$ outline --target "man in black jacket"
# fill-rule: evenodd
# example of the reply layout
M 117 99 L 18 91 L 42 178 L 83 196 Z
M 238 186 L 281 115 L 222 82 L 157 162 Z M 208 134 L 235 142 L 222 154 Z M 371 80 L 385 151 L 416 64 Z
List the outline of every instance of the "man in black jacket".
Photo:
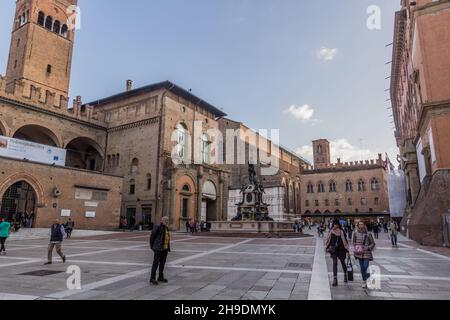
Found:
M 152 231 L 150 238 L 150 247 L 154 252 L 154 258 L 151 273 L 150 283 L 157 286 L 159 282 L 167 283 L 169 280 L 165 279 L 163 274 L 168 252 L 170 252 L 170 238 L 168 226 L 169 224 L 169 218 L 165 215 L 161 220 L 161 224 L 155 225 Z M 159 276 L 157 281 L 156 279 L 156 272 L 159 265 Z

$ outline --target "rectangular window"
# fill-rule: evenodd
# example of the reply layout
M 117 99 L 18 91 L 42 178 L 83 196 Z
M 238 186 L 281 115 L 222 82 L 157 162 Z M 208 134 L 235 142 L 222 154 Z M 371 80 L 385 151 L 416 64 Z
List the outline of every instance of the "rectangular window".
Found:
M 50 65 L 51 64 L 47 65 L 47 74 L 51 74 L 52 70 L 52 66 Z
M 188 200 L 187 198 L 183 198 L 182 201 L 182 217 L 184 218 L 188 218 Z
M 308 207 L 309 207 L 309 200 L 305 200 L 305 206 Z
M 129 193 L 130 195 L 134 195 L 135 193 L 135 184 L 130 184 L 130 188 Z

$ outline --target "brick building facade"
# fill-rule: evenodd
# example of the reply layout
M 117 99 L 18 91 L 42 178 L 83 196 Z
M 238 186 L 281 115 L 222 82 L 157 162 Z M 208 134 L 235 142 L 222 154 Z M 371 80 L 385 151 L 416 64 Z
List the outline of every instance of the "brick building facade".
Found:
M 385 162 L 380 154 L 378 159 L 372 160 L 349 162 L 341 162 L 339 158 L 336 164 L 330 162 L 330 143 L 324 139 L 313 141 L 313 158 L 319 163 L 315 162 L 313 167 L 308 167 L 301 172 L 301 211 L 303 216 L 315 218 L 337 216 L 349 217 L 349 216 L 373 218 L 388 216 L 389 212 L 388 182 Z
M 401 157 L 401 167 L 405 171 L 407 208 L 402 224 L 403 229 L 410 238 L 428 245 L 443 245 L 447 227 L 444 218 L 450 207 L 450 58 L 450 8 L 450 1 L 417 0 L 417 1 L 402 1 L 402 9 L 396 13 L 394 36 L 391 84 L 391 98 L 396 129 L 395 134 Z

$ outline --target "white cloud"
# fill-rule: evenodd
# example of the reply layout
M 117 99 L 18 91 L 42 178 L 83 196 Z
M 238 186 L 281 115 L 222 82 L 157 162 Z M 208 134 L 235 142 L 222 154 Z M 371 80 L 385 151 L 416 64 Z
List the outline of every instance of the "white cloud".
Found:
M 324 61 L 332 61 L 336 56 L 338 52 L 338 50 L 337 48 L 333 48 L 321 47 L 317 52 L 317 58 Z
M 365 148 L 358 147 L 353 145 L 346 139 L 338 139 L 330 141 L 331 153 L 331 162 L 337 162 L 337 158 L 340 158 L 342 162 L 346 162 L 355 161 L 377 159 L 379 152 L 375 152 L 369 149 Z M 301 147 L 300 147 L 295 150 L 299 155 L 313 162 L 313 149 L 311 145 L 306 145 Z
M 282 113 L 288 114 L 292 116 L 297 119 L 301 120 L 303 122 L 316 122 L 317 120 L 318 119 L 313 119 L 313 117 L 315 110 L 308 105 L 306 104 L 302 106 L 292 105 L 286 110 Z

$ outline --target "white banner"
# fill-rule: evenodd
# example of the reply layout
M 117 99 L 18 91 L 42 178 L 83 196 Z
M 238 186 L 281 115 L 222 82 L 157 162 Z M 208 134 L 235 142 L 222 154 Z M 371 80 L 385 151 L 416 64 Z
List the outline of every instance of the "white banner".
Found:
M 40 144 L 23 140 L 16 139 L 3 136 L 0 136 L 0 156 L 2 156 L 19 159 L 25 159 L 31 161 L 48 164 L 53 164 L 59 166 L 65 166 L 66 158 L 66 150 L 50 146 Z

